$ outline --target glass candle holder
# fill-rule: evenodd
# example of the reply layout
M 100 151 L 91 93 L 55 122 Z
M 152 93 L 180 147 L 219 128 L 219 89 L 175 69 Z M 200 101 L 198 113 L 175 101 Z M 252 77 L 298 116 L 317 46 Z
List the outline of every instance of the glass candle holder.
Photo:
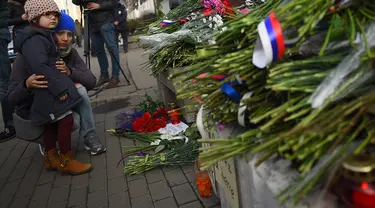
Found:
M 196 166 L 195 170 L 196 176 L 196 184 L 198 188 L 198 191 L 201 197 L 204 198 L 210 197 L 212 194 L 212 186 L 210 178 L 207 170 L 200 170 L 200 165 L 199 161 L 196 161 Z

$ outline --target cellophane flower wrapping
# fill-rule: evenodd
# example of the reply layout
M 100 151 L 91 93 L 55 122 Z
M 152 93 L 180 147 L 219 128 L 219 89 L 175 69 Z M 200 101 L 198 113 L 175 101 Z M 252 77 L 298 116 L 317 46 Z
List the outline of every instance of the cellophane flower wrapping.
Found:
M 337 65 L 323 81 L 312 95 L 309 100 L 313 108 L 317 108 L 322 106 L 326 102 L 328 98 L 336 92 L 343 83 L 346 80 L 352 75 L 354 71 L 358 71 L 358 73 L 354 75 L 358 78 L 351 85 L 347 87 L 349 89 L 344 91 L 345 95 L 355 90 L 372 77 L 373 73 L 372 71 L 367 70 L 367 74 L 365 69 L 363 70 L 359 69 L 363 63 L 362 56 L 366 50 L 365 41 L 361 35 L 357 35 L 357 39 L 360 39 L 358 49 L 353 50 L 341 63 Z M 367 28 L 366 35 L 368 43 L 370 48 L 375 46 L 375 23 L 373 23 Z M 338 97 L 342 98 L 343 94 L 338 95 Z
M 216 15 L 208 17 L 204 17 L 201 13 L 192 18 L 191 20 L 184 24 L 180 30 L 170 34 L 166 33 L 159 33 L 148 36 L 141 36 L 139 42 L 140 46 L 144 48 L 148 48 L 150 53 L 150 57 L 163 48 L 173 45 L 180 41 L 186 41 L 190 42 L 194 44 L 208 44 L 213 37 L 216 31 L 222 31 L 228 28 L 222 28 L 223 23 L 223 19 L 220 15 Z M 179 24 L 178 22 L 174 24 Z
M 150 53 L 149 55 L 152 56 L 157 52 L 163 48 L 174 44 L 179 41 L 186 40 L 190 40 L 194 42 L 195 41 L 195 37 L 192 31 L 188 30 L 180 30 L 178 31 L 170 34 L 166 33 L 160 33 L 148 36 L 142 36 L 141 35 L 139 44 L 140 43 L 141 47 L 146 48 L 148 48 Z
M 116 122 L 118 126 L 122 129 L 133 129 L 132 123 L 137 119 L 135 118 L 141 117 L 144 113 L 145 112 L 134 110 L 136 109 L 131 109 L 122 112 L 116 116 Z

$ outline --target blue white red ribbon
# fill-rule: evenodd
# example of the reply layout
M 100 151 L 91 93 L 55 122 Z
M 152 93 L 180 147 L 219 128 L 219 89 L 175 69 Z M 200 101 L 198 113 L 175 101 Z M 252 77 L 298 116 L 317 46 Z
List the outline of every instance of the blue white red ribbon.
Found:
M 183 24 L 191 20 L 192 18 L 191 16 L 187 16 L 189 17 L 179 19 L 177 20 L 164 20 L 159 24 L 163 27 L 167 26 L 171 24 L 178 23 Z
M 239 125 L 244 126 L 242 127 L 246 127 L 246 112 L 247 106 L 244 102 L 244 100 L 249 99 L 253 94 L 252 90 L 251 92 L 246 93 L 242 98 L 240 102 L 240 103 L 238 111 L 237 118 Z
M 253 64 L 259 68 L 265 68 L 269 64 L 277 60 L 282 58 L 285 52 L 285 47 L 284 38 L 281 26 L 279 21 L 276 16 L 274 12 L 271 12 L 269 16 L 264 20 L 258 24 L 258 38 L 255 45 L 253 56 Z
M 241 96 L 233 87 L 230 83 L 224 83 L 221 87 L 221 89 L 227 96 L 233 100 L 237 101 L 238 102 L 240 101 L 241 97 Z
M 241 98 L 241 96 L 239 92 L 232 86 L 234 85 L 238 85 L 243 84 L 243 81 L 239 82 L 236 80 L 234 81 L 225 83 L 221 86 L 221 90 L 231 99 L 237 102 L 240 102 Z
M 170 25 L 168 24 L 172 24 L 176 22 L 177 21 L 168 20 L 164 20 L 159 24 L 164 27 Z

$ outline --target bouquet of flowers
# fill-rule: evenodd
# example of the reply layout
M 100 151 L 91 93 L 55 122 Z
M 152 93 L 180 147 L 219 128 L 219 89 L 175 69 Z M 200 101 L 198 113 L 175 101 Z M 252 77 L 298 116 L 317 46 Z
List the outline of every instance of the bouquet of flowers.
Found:
M 296 203 L 321 182 L 325 173 L 346 154 L 353 152 L 358 153 L 364 150 L 374 137 L 372 117 L 370 110 L 375 99 L 373 63 L 374 33 L 375 6 L 368 1 L 351 0 L 331 1 L 320 0 L 315 2 L 293 0 L 288 1 L 270 0 L 252 9 L 248 15 L 239 16 L 223 25 L 227 30 L 217 33 L 214 39 L 215 43 L 201 48 L 201 53 L 197 56 L 193 65 L 170 76 L 178 83 L 192 82 L 178 91 L 178 98 L 200 98 L 207 115 L 206 122 L 209 127 L 222 123 L 240 122 L 250 130 L 232 139 L 200 140 L 206 143 L 215 144 L 210 147 L 202 149 L 200 156 L 204 166 L 208 167 L 219 160 L 247 153 L 262 154 L 259 164 L 273 155 L 278 154 L 294 162 L 301 174 L 301 180 L 279 195 L 281 202 L 291 199 Z M 254 55 L 264 37 L 270 38 L 270 34 L 259 34 L 260 30 L 270 22 L 276 39 L 269 40 L 270 50 L 264 52 L 268 59 L 264 67 L 254 64 L 259 58 Z M 359 145 L 352 149 L 348 149 L 354 140 L 360 140 Z M 328 161 L 321 159 L 334 152 Z M 317 163 L 320 171 L 311 171 Z
M 152 98 L 148 95 L 146 95 L 146 99 L 139 104 L 139 111 L 135 110 L 132 112 L 127 111 L 120 113 L 117 117 L 117 124 L 118 122 L 120 127 L 119 131 L 122 132 L 125 130 L 140 132 L 154 132 L 160 129 L 165 127 L 168 119 L 168 110 L 165 108 L 163 103 L 159 103 L 152 100 Z

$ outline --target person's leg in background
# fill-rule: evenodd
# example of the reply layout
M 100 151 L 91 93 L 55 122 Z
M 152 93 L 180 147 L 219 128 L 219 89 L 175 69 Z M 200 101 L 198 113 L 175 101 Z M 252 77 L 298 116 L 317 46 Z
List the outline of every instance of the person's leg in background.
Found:
M 80 49 L 82 46 L 82 41 L 81 43 L 82 39 L 81 36 L 76 36 L 76 39 L 77 45 Z
M 96 86 L 100 86 L 108 82 L 109 82 L 109 75 L 108 71 L 109 65 L 107 57 L 104 46 L 104 40 L 100 32 L 98 31 L 91 31 L 90 34 L 91 38 L 92 54 L 98 58 L 98 60 L 100 68 L 100 77 L 98 81 Z
M 120 33 L 116 30 L 115 31 L 115 37 L 117 45 L 118 51 L 119 49 L 119 37 Z
M 1 101 L 2 114 L 3 114 L 4 129 L 1 133 L 0 131 L 0 142 L 9 140 L 15 137 L 16 135 L 15 129 L 13 125 L 13 119 L 14 107 L 6 98 Z
M 119 81 L 120 66 L 119 51 L 116 41 L 115 37 L 115 28 L 113 23 L 108 23 L 103 25 L 102 25 L 100 29 L 100 33 L 101 33 L 103 38 L 104 38 L 108 48 L 110 51 L 112 67 L 112 76 L 109 82 L 107 87 L 110 88 L 116 87 L 118 85 Z
M 84 139 L 85 149 L 90 151 L 91 155 L 96 155 L 102 153 L 106 151 L 106 149 L 102 144 L 96 132 L 94 117 L 92 110 L 91 102 L 89 96 L 85 87 L 84 86 L 80 86 L 77 90 L 83 99 L 83 101 L 78 104 L 75 108 L 74 110 L 80 115 L 80 134 Z
M 125 30 L 121 33 L 121 35 L 123 39 L 123 48 L 125 53 L 129 52 L 128 51 L 128 32 L 129 31 Z
M 11 73 L 11 67 L 9 58 L 8 53 L 7 45 L 7 40 L 3 39 L 0 39 L 0 96 L 4 126 L 4 130 L 0 132 L 0 143 L 3 142 L 7 141 L 15 137 L 16 133 L 13 124 L 13 118 L 14 106 L 8 102 L 7 97 L 7 93 L 10 75 Z

